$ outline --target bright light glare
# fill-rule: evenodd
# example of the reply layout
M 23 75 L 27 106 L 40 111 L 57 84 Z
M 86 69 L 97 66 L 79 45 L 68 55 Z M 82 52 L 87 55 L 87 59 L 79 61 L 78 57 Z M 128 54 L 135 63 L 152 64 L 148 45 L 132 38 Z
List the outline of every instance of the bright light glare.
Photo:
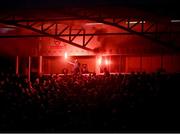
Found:
M 105 63 L 107 66 L 109 63 L 109 62 L 106 58 Z
M 9 27 L 3 27 L 5 28 L 0 28 L 0 33 L 7 33 L 16 29 Z
M 67 59 L 67 52 L 65 52 L 64 55 L 65 59 Z
M 135 24 L 139 22 L 137 21 L 130 21 L 129 24 Z M 141 21 L 138 23 L 142 24 L 142 23 L 146 23 L 146 21 Z M 128 22 L 125 23 L 128 24 Z
M 180 20 L 171 20 L 172 23 L 175 23 L 180 22 Z
M 86 23 L 85 25 L 89 26 L 94 25 L 100 25 L 104 23 Z
M 101 56 L 98 60 L 98 64 L 101 65 L 102 61 L 102 57 Z

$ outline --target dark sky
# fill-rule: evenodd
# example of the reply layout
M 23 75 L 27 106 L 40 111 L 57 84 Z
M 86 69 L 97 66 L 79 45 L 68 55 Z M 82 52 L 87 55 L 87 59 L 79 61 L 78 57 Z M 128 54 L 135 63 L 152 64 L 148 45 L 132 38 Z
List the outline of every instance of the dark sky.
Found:
M 175 16 L 179 17 L 180 15 L 180 10 L 179 12 L 180 6 L 178 0 L 0 0 L 0 10 L 3 9 L 11 10 L 20 9 L 41 9 L 52 8 L 71 7 L 100 7 L 104 6 L 109 7 L 115 6 L 124 7 L 129 7 L 146 10 L 151 11 L 155 13 L 167 14 L 168 15 Z
M 72 6 L 99 6 L 104 5 L 109 6 L 114 5 L 118 6 L 122 5 L 139 6 L 152 6 L 152 9 L 154 5 L 161 6 L 170 6 L 177 5 L 178 1 L 179 0 L 1 0 L 0 2 L 0 6 L 4 8 L 13 7 L 22 7 L 35 8 L 39 7 L 40 8 L 45 8 L 54 7 L 67 6 L 71 5 Z

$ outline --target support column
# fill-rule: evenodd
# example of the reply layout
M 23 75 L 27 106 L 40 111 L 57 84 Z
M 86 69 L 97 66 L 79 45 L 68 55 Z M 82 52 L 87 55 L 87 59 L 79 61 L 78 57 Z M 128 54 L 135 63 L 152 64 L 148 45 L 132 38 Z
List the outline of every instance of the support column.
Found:
M 108 63 L 109 61 L 108 65 L 109 67 L 109 72 L 111 72 L 111 68 L 112 58 L 110 54 L 109 59 Z
M 142 63 L 142 54 L 140 57 L 140 72 L 144 71 L 143 70 Z
M 161 54 L 161 71 L 163 68 L 163 54 Z
M 30 82 L 31 74 L 31 56 L 29 56 L 28 59 L 28 79 Z
M 43 75 L 42 74 L 42 56 L 39 56 L 39 76 Z
M 119 67 L 118 72 L 121 73 L 122 73 L 122 55 L 120 55 L 119 58 Z
M 96 63 L 96 68 L 95 71 L 96 69 L 96 74 L 99 75 L 100 73 L 100 63 L 101 65 L 100 61 L 101 63 L 100 58 L 102 56 L 97 55 L 99 56 L 96 56 L 95 60 L 96 59 L 95 65 Z
M 16 56 L 16 75 L 20 74 L 19 73 L 19 56 Z

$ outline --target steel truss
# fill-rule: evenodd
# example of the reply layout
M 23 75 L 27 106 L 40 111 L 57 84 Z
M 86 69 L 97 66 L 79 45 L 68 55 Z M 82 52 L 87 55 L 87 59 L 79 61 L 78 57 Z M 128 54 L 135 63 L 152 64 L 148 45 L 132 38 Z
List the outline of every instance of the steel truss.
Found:
M 139 36 L 152 41 L 159 44 L 174 50 L 179 51 L 180 49 L 176 44 L 175 39 L 179 38 L 180 29 L 180 25 L 178 25 L 175 23 L 171 23 L 171 19 L 170 18 L 160 17 L 143 16 L 131 16 L 123 17 L 116 15 L 112 15 L 112 17 L 108 16 L 105 10 L 101 9 L 98 10 L 100 12 L 95 11 L 93 12 L 86 10 L 86 11 L 78 9 L 76 12 L 76 9 L 71 9 L 74 11 L 66 11 L 67 13 L 68 14 L 86 19 L 88 16 L 89 18 L 89 20 L 113 26 L 119 28 L 128 32 Z M 146 25 L 147 23 L 148 25 L 148 26 Z M 133 24 L 131 23 L 134 22 Z M 136 28 L 139 27 L 138 29 Z M 154 34 L 149 34 L 152 33 Z
M 86 36 L 85 33 L 86 32 L 85 29 L 81 28 L 77 29 L 73 29 L 72 27 L 67 25 L 65 27 L 61 27 L 57 26 L 60 24 L 54 22 L 49 24 L 48 23 L 40 22 L 23 22 L 10 21 L 12 22 L 7 22 L 4 24 L 12 25 L 23 28 L 28 29 L 37 33 L 38 34 L 32 35 L 21 35 L 3 36 L 6 37 L 49 37 L 53 38 L 57 40 L 59 40 L 72 45 L 79 48 L 90 51 L 94 51 L 93 50 L 87 47 L 88 43 L 91 41 L 94 36 L 93 34 L 91 35 Z M 74 42 L 75 40 L 79 35 L 80 34 L 81 34 L 82 42 L 77 42 L 79 43 Z M 68 36 L 70 38 L 63 38 L 63 36 Z M 66 34 L 64 35 L 65 31 L 66 33 L 68 32 L 69 34 Z M 2 35 L 1 37 L 3 37 Z M 74 33 L 75 32 L 77 33 Z
M 175 39 L 179 36 L 180 32 L 180 25 L 176 26 L 176 25 L 171 23 L 169 19 L 164 19 L 160 18 L 152 19 L 148 19 L 148 16 L 142 17 L 137 17 L 139 16 L 133 17 L 123 17 L 115 15 L 106 15 L 101 9 L 99 12 L 95 11 L 91 11 L 78 9 L 73 9 L 69 10 L 65 10 L 63 13 L 67 15 L 66 17 L 46 18 L 32 18 L 34 17 L 28 18 L 20 17 L 15 15 L 5 16 L 0 18 L 0 23 L 17 26 L 23 28 L 28 29 L 37 33 L 38 34 L 28 35 L 25 34 L 21 35 L 0 35 L 0 38 L 25 37 L 51 37 L 58 40 L 68 43 L 72 45 L 89 51 L 94 51 L 87 47 L 90 42 L 94 36 L 107 35 L 121 35 L 134 34 L 162 45 L 166 47 L 173 48 L 175 51 L 180 49 L 175 43 Z M 103 32 L 105 33 L 87 33 L 83 27 L 75 28 L 75 29 L 70 25 L 62 25 L 61 21 L 65 21 L 66 20 L 88 20 L 116 27 L 123 30 L 128 32 L 109 33 Z M 82 42 L 80 43 L 75 42 L 77 37 L 81 37 Z

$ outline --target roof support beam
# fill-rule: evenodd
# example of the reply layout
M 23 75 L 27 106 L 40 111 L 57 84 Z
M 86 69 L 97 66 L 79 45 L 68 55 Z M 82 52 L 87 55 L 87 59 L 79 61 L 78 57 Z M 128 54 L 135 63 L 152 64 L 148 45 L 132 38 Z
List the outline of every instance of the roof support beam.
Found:
M 44 29 L 42 29 L 42 24 L 41 26 L 41 30 L 39 30 L 39 29 L 25 24 L 15 23 L 8 23 L 8 25 L 12 25 L 23 28 L 28 29 L 37 33 L 41 35 L 42 35 L 53 38 L 57 40 L 59 40 L 69 44 L 76 47 L 89 51 L 94 52 L 94 50 L 90 48 L 86 47 L 83 45 L 81 45 L 71 41 L 72 40 L 68 40 L 56 35 L 52 34 L 49 33 L 44 31 Z

